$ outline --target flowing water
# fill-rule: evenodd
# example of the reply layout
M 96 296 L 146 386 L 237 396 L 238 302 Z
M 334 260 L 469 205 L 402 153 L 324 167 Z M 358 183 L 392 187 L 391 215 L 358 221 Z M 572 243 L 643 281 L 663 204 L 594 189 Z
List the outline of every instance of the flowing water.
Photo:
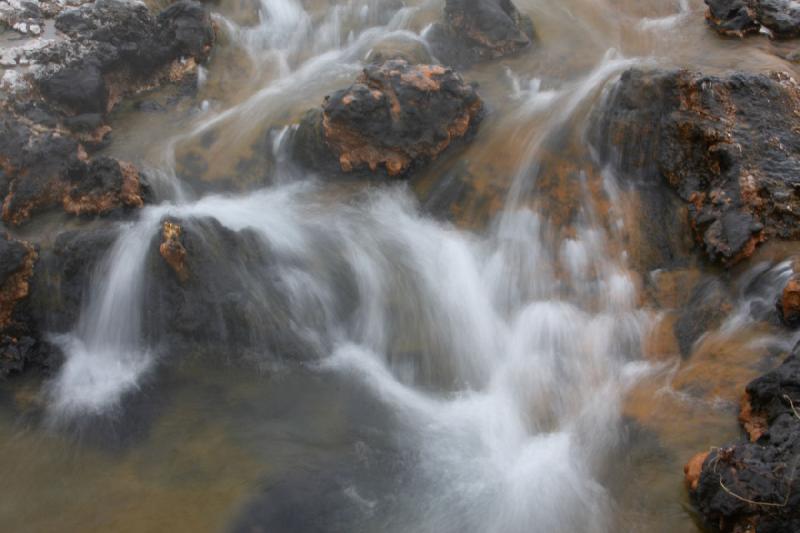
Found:
M 445 155 L 411 183 L 359 184 L 301 172 L 287 160 L 284 140 L 291 124 L 332 90 L 347 85 L 376 50 L 424 50 L 425 31 L 439 16 L 442 2 L 223 0 L 215 9 L 221 42 L 201 76 L 198 96 L 161 115 L 118 111 L 112 153 L 147 165 L 160 201 L 121 226 L 116 243 L 98 269 L 73 332 L 55 338 L 68 356 L 61 370 L 45 383 L 2 384 L 0 466 L 4 479 L 0 521 L 8 531 L 528 532 L 697 531 L 681 483 L 681 466 L 693 453 L 736 436 L 735 403 L 748 379 L 795 340 L 757 319 L 788 275 L 790 247 L 765 249 L 752 268 L 723 275 L 687 259 L 681 268 L 662 273 L 645 268 L 648 242 L 637 222 L 647 215 L 634 190 L 594 162 L 585 138 L 589 113 L 602 97 L 604 87 L 628 67 L 691 67 L 713 72 L 734 68 L 757 71 L 795 68 L 775 55 L 782 50 L 765 40 L 723 41 L 706 29 L 699 0 L 519 0 L 515 3 L 535 23 L 541 44 L 524 55 L 464 70 L 465 79 L 478 82 L 490 113 L 473 143 Z M 260 301 L 245 333 L 260 349 L 220 354 L 169 353 L 144 330 L 149 254 L 163 218 L 215 219 L 228 230 L 253 233 L 271 251 L 270 263 L 253 267 L 234 258 L 219 276 Z M 703 274 L 724 279 L 735 307 L 723 324 L 697 342 L 685 361 L 669 332 L 692 286 Z M 302 362 L 286 357 L 268 324 L 277 312 L 290 316 L 287 327 L 303 343 Z M 267 184 L 237 163 L 254 159 L 272 170 Z M 262 284 L 267 270 L 282 296 L 273 304 Z M 208 164 L 198 169 L 179 163 L 199 152 Z

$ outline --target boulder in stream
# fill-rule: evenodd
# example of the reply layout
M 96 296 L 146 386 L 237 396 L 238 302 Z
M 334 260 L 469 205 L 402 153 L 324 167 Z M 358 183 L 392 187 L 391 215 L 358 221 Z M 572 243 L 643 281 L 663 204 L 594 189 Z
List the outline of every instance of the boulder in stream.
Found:
M 695 456 L 684 469 L 691 500 L 709 526 L 724 533 L 755 531 L 762 533 L 783 533 L 800 530 L 800 410 L 800 359 L 796 350 L 781 366 L 754 380 L 747 386 L 740 415 L 740 420 L 750 439 L 729 444 Z
M 690 224 L 696 240 L 711 260 L 729 266 L 751 255 L 758 244 L 772 238 L 794 240 L 800 238 L 800 113 L 800 85 L 784 73 L 760 74 L 734 73 L 723 76 L 712 76 L 684 70 L 652 70 L 630 69 L 609 90 L 593 116 L 590 138 L 603 164 L 610 164 L 626 181 L 642 184 L 666 183 L 687 204 Z
M 36 248 L 31 243 L 13 238 L 3 233 L 0 237 L 0 377 L 20 372 L 30 365 L 42 365 L 46 364 L 48 350 L 40 339 L 37 327 L 29 312 L 28 300 L 30 293 L 30 285 L 38 255 Z
M 294 137 L 294 156 L 297 161 L 314 169 L 339 171 L 346 173 L 357 171 L 377 172 L 382 170 L 391 177 L 405 176 L 416 167 L 435 159 L 454 143 L 468 139 L 475 133 L 483 115 L 483 104 L 474 87 L 466 83 L 454 70 L 436 65 L 412 65 L 403 60 L 397 59 L 367 66 L 352 86 L 327 96 L 321 110 L 312 110 L 305 116 Z
M 426 36 L 434 55 L 445 64 L 457 67 L 465 67 L 477 62 L 494 59 L 515 54 L 530 47 L 536 39 L 533 23 L 529 17 L 521 14 L 510 0 L 447 0 L 444 9 L 444 21 L 433 25 Z
M 268 361 L 271 356 L 301 360 L 314 357 L 315 352 L 296 334 L 292 323 L 291 306 L 279 285 L 271 250 L 255 230 L 233 231 L 211 217 L 167 218 L 162 220 L 147 257 L 145 292 L 142 307 L 147 310 L 143 318 L 144 336 L 147 342 L 169 347 L 171 353 L 209 353 L 215 356 L 241 357 L 247 355 Z
M 793 38 L 800 35 L 800 5 L 792 0 L 704 0 L 708 7 L 706 14 L 706 19 L 711 27 L 722 35 L 739 37 L 763 31 L 777 39 Z
M 2 219 L 8 224 L 19 225 L 27 221 L 36 213 L 59 207 L 69 214 L 80 215 L 106 215 L 114 211 L 143 207 L 147 187 L 144 180 L 134 165 L 108 157 L 89 158 L 80 142 L 67 132 L 30 126 L 24 119 L 7 113 L 0 116 L 0 194 L 3 198 Z
M 171 5 L 155 17 L 144 4 L 114 0 L 97 0 L 79 7 L 61 12 L 55 22 L 56 28 L 68 36 L 67 40 L 56 43 L 41 50 L 37 58 L 44 66 L 37 75 L 37 84 L 44 98 L 70 115 L 101 114 L 110 111 L 123 96 L 155 86 L 164 81 L 177 81 L 196 69 L 196 65 L 207 58 L 215 40 L 215 30 L 208 11 L 199 3 L 189 0 L 182 0 Z

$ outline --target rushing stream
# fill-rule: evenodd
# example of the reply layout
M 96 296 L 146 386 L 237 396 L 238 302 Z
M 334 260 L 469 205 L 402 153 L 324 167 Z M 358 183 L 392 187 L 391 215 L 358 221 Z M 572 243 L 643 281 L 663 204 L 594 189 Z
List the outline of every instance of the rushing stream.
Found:
M 29 531 L 497 532 L 697 531 L 681 487 L 681 466 L 689 454 L 736 434 L 735 417 L 721 419 L 710 411 L 729 413 L 744 382 L 755 373 L 745 355 L 759 346 L 790 346 L 793 340 L 753 325 L 749 310 L 788 277 L 788 265 L 769 260 L 736 276 L 740 311 L 702 342 L 690 368 L 656 334 L 684 288 L 677 282 L 660 308 L 646 304 L 642 278 L 659 274 L 636 270 L 642 240 L 636 221 L 646 215 L 631 191 L 610 170 L 596 166 L 586 135 L 589 114 L 609 81 L 631 66 L 687 66 L 710 70 L 791 68 L 762 46 L 719 40 L 705 29 L 699 0 L 517 0 L 517 7 L 535 20 L 540 43 L 527 54 L 466 69 L 464 78 L 477 83 L 490 112 L 474 142 L 436 161 L 411 183 L 359 184 L 301 172 L 287 159 L 285 138 L 302 112 L 354 78 L 368 57 L 384 47 L 424 47 L 426 32 L 443 7 L 439 1 L 331 0 L 261 0 L 260 5 L 224 0 L 214 8 L 222 43 L 200 77 L 200 93 L 193 107 L 144 116 L 122 109 L 110 153 L 147 162 L 159 201 L 120 226 L 116 242 L 97 270 L 74 331 L 54 338 L 67 355 L 63 366 L 40 389 L 37 382 L 0 408 L 0 428 L 12 436 L 0 445 L 0 467 L 8 487 L 0 500 L 0 530 Z M 148 252 L 164 218 L 216 221 L 225 229 L 255 235 L 270 253 L 268 265 L 228 259 L 229 268 L 216 274 L 255 300 L 243 334 L 259 349 L 221 354 L 170 353 L 148 328 Z M 269 187 L 251 187 L 235 163 L 265 134 L 273 170 Z M 680 385 L 707 380 L 721 370 L 715 354 L 728 351 L 739 354 L 703 401 L 682 394 Z M 203 176 L 188 176 L 177 162 L 190 150 L 202 150 L 210 164 Z M 272 326 L 277 315 L 287 316 L 293 350 L 304 353 L 287 358 Z M 41 403 L 44 417 L 17 417 L 12 403 Z M 454 200 L 447 186 L 459 174 L 471 192 Z

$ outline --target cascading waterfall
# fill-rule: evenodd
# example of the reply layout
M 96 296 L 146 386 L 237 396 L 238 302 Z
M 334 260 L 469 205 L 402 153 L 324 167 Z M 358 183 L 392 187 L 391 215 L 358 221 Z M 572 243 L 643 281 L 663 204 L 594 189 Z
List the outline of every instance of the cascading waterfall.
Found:
M 253 230 L 274 253 L 275 271 L 297 331 L 315 349 L 313 370 L 361 388 L 396 416 L 394 437 L 397 447 L 414 451 L 409 486 L 396 506 L 407 511 L 405 519 L 383 524 L 386 531 L 505 533 L 603 531 L 614 529 L 613 499 L 603 482 L 605 464 L 619 443 L 620 405 L 626 391 L 654 368 L 641 360 L 641 346 L 652 317 L 638 308 L 636 288 L 626 269 L 624 254 L 614 255 L 619 220 L 612 220 L 610 231 L 593 211 L 593 199 L 584 186 L 574 235 L 563 239 L 546 215 L 528 206 L 542 145 L 555 130 L 566 126 L 609 79 L 628 67 L 649 63 L 609 50 L 587 75 L 559 87 L 543 89 L 541 80 L 523 84 L 509 68 L 520 121 L 539 121 L 545 125 L 529 136 L 504 208 L 487 235 L 479 236 L 425 216 L 403 185 L 380 186 L 356 202 L 339 204 L 326 199 L 326 184 L 313 176 L 297 176 L 291 168 L 280 164 L 274 187 L 239 196 L 212 195 L 196 198 L 184 191 L 170 164 L 159 170 L 167 202 L 144 209 L 136 222 L 123 225 L 115 245 L 95 276 L 96 283 L 74 331 L 58 339 L 68 358 L 47 389 L 52 418 L 66 420 L 113 411 L 164 355 L 142 337 L 143 288 L 147 281 L 146 260 L 164 218 L 213 218 L 231 231 Z M 334 6 L 319 23 L 294 0 L 262 1 L 260 25 L 246 29 L 226 20 L 227 32 L 257 60 L 278 63 L 278 75 L 246 101 L 218 113 L 206 112 L 183 140 L 232 122 L 241 128 L 276 117 L 295 90 L 320 91 L 358 71 L 365 52 L 388 34 L 417 41 L 422 37 L 407 28 L 415 7 L 403 7 L 387 18 L 374 0 Z M 356 289 L 355 313 L 339 316 L 337 279 L 350 274 Z M 606 172 L 605 192 L 613 212 L 621 210 L 614 177 Z M 645 30 L 674 19 L 642 20 Z M 281 162 L 283 146 L 278 135 L 274 156 Z M 690 9 L 682 0 L 677 18 Z M 319 242 L 337 245 L 320 249 Z

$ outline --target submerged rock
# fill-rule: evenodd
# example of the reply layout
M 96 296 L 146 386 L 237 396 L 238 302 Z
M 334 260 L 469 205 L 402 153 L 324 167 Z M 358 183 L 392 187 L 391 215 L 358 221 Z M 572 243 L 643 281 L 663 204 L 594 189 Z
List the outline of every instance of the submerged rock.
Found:
M 707 332 L 718 328 L 733 309 L 733 303 L 729 295 L 729 290 L 723 283 L 713 278 L 707 278 L 699 282 L 692 291 L 688 301 L 681 308 L 673 329 L 682 357 L 687 358 L 691 355 L 694 344 Z
M 775 38 L 792 38 L 800 35 L 800 5 L 791 0 L 704 0 L 708 7 L 706 19 L 711 27 L 723 35 L 741 37 L 764 30 Z
M 411 65 L 403 60 L 391 60 L 379 65 L 368 65 L 352 86 L 327 96 L 321 110 L 308 112 L 294 137 L 294 156 L 300 162 L 315 169 L 335 169 L 346 173 L 363 170 L 374 173 L 381 169 L 391 176 L 403 176 L 416 167 L 435 159 L 456 141 L 468 139 L 474 134 L 483 114 L 483 104 L 474 87 L 468 84 L 453 70 L 434 65 Z
M 510 0 L 446 0 L 444 12 L 444 21 L 433 25 L 426 37 L 430 44 L 433 54 L 445 64 L 460 67 L 465 67 L 477 62 L 499 58 L 517 53 L 531 46 L 536 38 L 533 24 L 529 17 L 522 15 Z
M 750 383 L 747 387 L 740 418 L 749 435 L 749 441 L 736 442 L 697 456 L 685 466 L 686 478 L 692 501 L 708 525 L 724 533 L 750 531 L 762 533 L 781 533 L 800 530 L 800 477 L 797 471 L 800 454 L 800 414 L 797 409 L 800 405 L 800 359 L 795 351 L 781 366 Z
M 697 241 L 712 261 L 729 266 L 751 255 L 759 243 L 771 238 L 800 239 L 800 135 L 800 87 L 789 75 L 774 73 L 769 75 L 736 73 L 721 77 L 682 70 L 671 71 L 630 69 L 611 88 L 602 105 L 594 111 L 591 139 L 603 163 L 609 163 L 628 180 L 645 184 L 666 182 L 688 206 L 689 221 Z

